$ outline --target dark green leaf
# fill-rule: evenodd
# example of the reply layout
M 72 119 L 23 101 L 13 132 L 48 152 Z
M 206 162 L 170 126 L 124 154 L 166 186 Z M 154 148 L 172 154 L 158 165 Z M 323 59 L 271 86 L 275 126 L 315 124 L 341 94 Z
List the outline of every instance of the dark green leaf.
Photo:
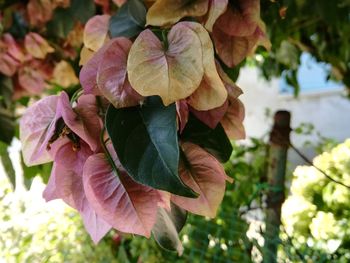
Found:
M 238 65 L 232 68 L 229 67 L 224 63 L 220 60 L 219 59 L 221 67 L 224 71 L 233 82 L 236 82 L 239 76 L 241 66 L 244 65 L 245 60 Z
M 183 251 L 183 247 L 178 235 L 185 223 L 187 218 L 187 212 L 179 207 L 171 203 L 171 211 L 167 211 L 161 207 L 158 211 L 157 220 L 152 230 L 153 235 L 158 244 L 164 249 L 172 251 L 177 251 L 180 256 Z
M 218 124 L 216 128 L 212 129 L 207 126 L 196 118 L 191 114 L 190 115 L 189 120 L 180 138 L 184 141 L 188 141 L 196 144 L 200 146 L 216 157 L 220 162 L 224 163 L 228 161 L 231 155 L 233 149 L 231 144 L 221 124 Z
M 71 13 L 69 9 L 57 8 L 54 13 L 53 19 L 47 24 L 47 28 L 49 33 L 60 38 L 65 38 L 72 29 L 73 29 L 74 25 L 74 21 L 71 16 Z
M 13 85 L 11 78 L 2 76 L 0 76 L 0 107 L 7 108 L 5 109 L 10 109 L 12 106 Z
M 158 189 L 164 190 L 181 196 L 194 197 L 196 196 L 191 189 L 184 185 L 178 174 L 179 152 L 177 135 L 176 112 L 176 108 L 174 104 L 167 107 L 163 105 L 159 97 L 149 97 L 142 107 L 116 109 L 112 106 L 109 107 L 106 116 L 106 127 L 120 161 L 131 177 L 136 181 L 142 184 Z
M 71 4 L 69 8 L 72 15 L 72 18 L 79 21 L 84 24 L 94 15 L 95 15 L 96 10 L 95 9 L 95 5 L 93 0 L 71 0 Z
M 11 111 L 0 108 L 0 141 L 10 144 L 15 133 L 15 121 Z
M 53 19 L 47 24 L 48 32 L 60 38 L 65 38 L 68 34 L 73 28 L 76 21 L 78 21 L 84 24 L 90 18 L 95 14 L 95 6 L 93 0 L 72 0 L 71 5 L 67 8 L 59 8 L 55 9 Z
M 0 155 L 1 161 L 3 165 L 5 171 L 7 175 L 9 180 L 11 183 L 13 187 L 14 190 L 16 186 L 16 174 L 11 160 L 9 156 L 8 149 L 8 145 L 7 145 L 4 143 L 0 142 Z
M 144 28 L 146 21 L 146 14 L 147 10 L 143 3 L 139 0 L 129 0 L 121 7 L 115 15 L 111 17 L 110 22 L 109 29 L 112 37 L 118 37 L 122 36 L 127 37 L 133 37 L 139 34 Z

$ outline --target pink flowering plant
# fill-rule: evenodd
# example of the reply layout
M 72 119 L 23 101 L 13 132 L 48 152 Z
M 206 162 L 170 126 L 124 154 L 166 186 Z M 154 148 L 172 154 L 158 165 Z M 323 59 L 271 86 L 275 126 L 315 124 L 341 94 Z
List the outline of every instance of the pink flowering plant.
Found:
M 61 199 L 80 213 L 86 229 L 96 244 L 112 228 L 122 233 L 129 233 L 148 237 L 152 234 L 162 247 L 181 253 L 183 249 L 178 235 L 186 220 L 186 212 L 213 218 L 223 198 L 226 183 L 234 181 L 226 175 L 222 164 L 229 160 L 232 150 L 230 139 L 241 139 L 245 137 L 243 123 L 244 107 L 239 98 L 242 91 L 225 72 L 227 68 L 236 66 L 260 45 L 269 48 L 264 25 L 260 18 L 260 0 L 209 0 L 183 1 L 162 0 L 152 1 L 131 0 L 127 1 L 115 1 L 120 7 L 115 14 L 110 14 L 109 1 L 95 1 L 104 7 L 105 14 L 93 16 L 86 24 L 84 30 L 84 46 L 81 52 L 80 62 L 82 66 L 79 77 L 82 88 L 70 96 L 65 92 L 45 97 L 33 104 L 22 117 L 20 123 L 20 137 L 22 142 L 24 162 L 28 166 L 53 162 L 51 176 L 43 195 L 47 201 Z M 22 59 L 14 44 L 3 57 L 10 60 Z M 26 45 L 44 45 L 36 35 L 29 35 Z M 11 74 L 16 70 L 12 61 L 6 69 Z M 32 57 L 45 56 L 38 51 Z M 45 52 L 51 52 L 47 46 Z M 9 38 L 3 41 L 13 41 Z

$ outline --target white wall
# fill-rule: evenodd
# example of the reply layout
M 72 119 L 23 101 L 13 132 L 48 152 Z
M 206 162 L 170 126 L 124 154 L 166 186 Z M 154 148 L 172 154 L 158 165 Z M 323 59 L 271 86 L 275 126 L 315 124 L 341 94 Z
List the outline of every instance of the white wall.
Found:
M 339 141 L 343 141 L 350 136 L 350 100 L 345 97 L 345 91 L 341 89 L 325 91 L 314 93 L 301 93 L 298 98 L 294 98 L 293 95 L 283 95 L 279 94 L 279 80 L 275 79 L 270 82 L 265 81 L 259 74 L 257 69 L 253 68 L 245 68 L 241 70 L 240 77 L 237 82 L 244 92 L 241 97 L 246 109 L 245 127 L 248 136 L 261 136 L 270 130 L 272 121 L 265 118 L 265 109 L 269 108 L 273 113 L 278 110 L 287 110 L 291 112 L 292 116 L 292 127 L 296 127 L 303 123 L 311 123 L 315 126 L 315 130 L 320 132 L 322 136 L 333 138 Z M 317 136 L 303 136 L 292 134 L 292 140 L 294 144 L 300 147 L 307 139 L 316 142 Z

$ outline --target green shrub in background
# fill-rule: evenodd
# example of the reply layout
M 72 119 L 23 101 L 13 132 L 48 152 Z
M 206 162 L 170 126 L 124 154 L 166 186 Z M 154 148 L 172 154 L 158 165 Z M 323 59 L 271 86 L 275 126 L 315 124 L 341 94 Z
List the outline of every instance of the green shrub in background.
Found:
M 49 262 L 50 263 L 58 263 L 67 262 L 71 263 L 100 262 L 118 262 L 112 251 L 112 240 L 108 238 L 104 240 L 97 246 L 94 245 L 84 228 L 79 215 L 75 211 L 60 203 L 54 206 L 48 205 L 47 208 L 43 200 L 40 199 L 40 190 L 38 194 L 27 192 L 21 194 L 12 192 L 10 184 L 6 179 L 0 179 L 0 263 L 24 262 L 37 263 Z
M 226 172 L 235 180 L 235 184 L 228 184 L 224 200 L 215 219 L 208 219 L 193 215 L 189 216 L 188 223 L 181 233 L 185 253 L 180 257 L 173 253 L 162 250 L 156 245 L 154 240 L 128 235 L 120 237 L 116 242 L 112 240 L 113 232 L 97 246 L 93 244 L 83 228 L 80 218 L 75 211 L 63 205 L 51 206 L 44 203 L 40 196 L 26 192 L 22 195 L 12 193 L 9 182 L 0 179 L 0 263 L 25 262 L 80 262 L 161 263 L 174 262 L 178 263 L 235 262 L 260 262 L 259 252 L 262 244 L 257 236 L 248 238 L 247 230 L 259 221 L 251 224 L 246 216 L 252 209 L 253 216 L 261 215 L 264 205 L 264 195 L 268 187 L 265 179 L 266 145 L 261 139 L 252 139 L 249 145 L 235 145 L 231 161 L 226 164 Z M 330 181 L 313 167 L 301 166 L 295 170 L 291 188 L 292 195 L 286 200 L 283 209 L 284 228 L 282 228 L 279 255 L 280 262 L 335 262 L 344 263 L 350 261 L 350 229 L 350 190 Z M 332 177 L 350 185 L 350 139 L 344 143 L 315 158 L 314 163 Z M 326 144 L 326 150 L 331 148 Z
M 290 237 L 294 240 L 294 244 L 301 252 L 306 249 L 313 249 L 313 254 L 304 256 L 315 262 L 350 262 L 350 189 L 331 181 L 319 171 L 313 167 L 307 166 L 300 166 L 295 169 L 291 189 L 291 194 L 283 205 L 283 220 L 286 230 Z M 329 151 L 323 153 L 315 158 L 313 162 L 315 166 L 319 168 L 331 177 L 347 185 L 350 185 L 350 138 L 348 140 Z

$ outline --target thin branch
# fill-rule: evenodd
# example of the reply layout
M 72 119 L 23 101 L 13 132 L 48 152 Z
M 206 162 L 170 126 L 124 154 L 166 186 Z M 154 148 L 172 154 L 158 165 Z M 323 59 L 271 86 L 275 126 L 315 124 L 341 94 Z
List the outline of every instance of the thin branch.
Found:
M 347 185 L 343 183 L 342 182 L 335 179 L 330 176 L 325 172 L 313 164 L 313 162 L 307 157 L 298 149 L 291 143 L 290 142 L 290 147 L 307 163 L 312 166 L 317 170 L 323 174 L 326 178 L 335 183 L 343 186 L 349 189 L 350 189 L 350 186 Z

